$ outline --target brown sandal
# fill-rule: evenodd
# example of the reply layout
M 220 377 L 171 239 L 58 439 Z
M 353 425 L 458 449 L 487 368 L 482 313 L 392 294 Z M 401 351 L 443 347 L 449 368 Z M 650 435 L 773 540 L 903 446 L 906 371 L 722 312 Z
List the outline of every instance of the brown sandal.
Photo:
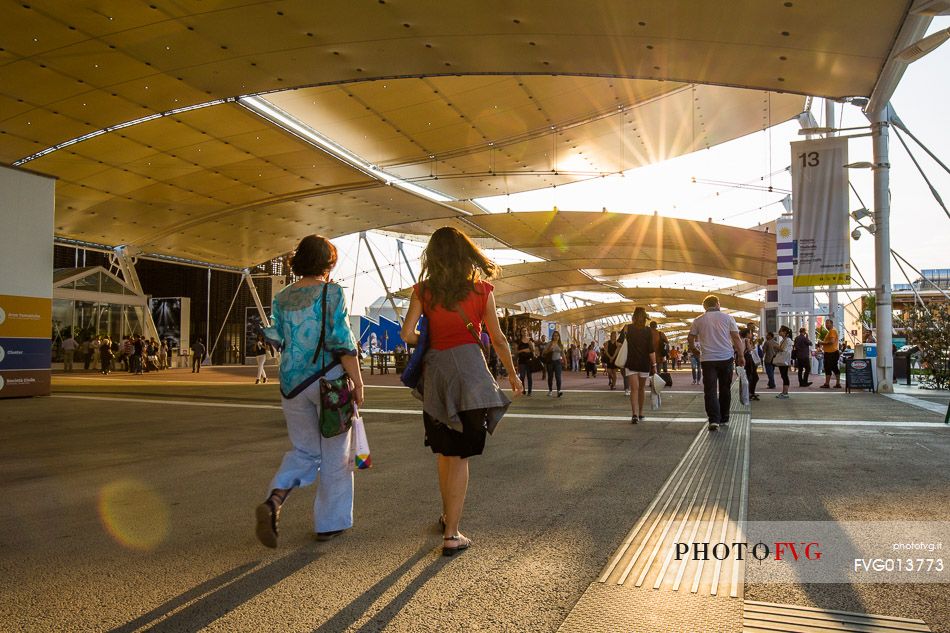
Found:
M 459 542 L 458 546 L 454 547 L 449 547 L 443 546 L 442 551 L 443 556 L 451 557 L 452 556 L 468 549 L 471 545 L 471 540 L 458 533 L 451 537 L 444 537 L 443 542 L 454 540 Z

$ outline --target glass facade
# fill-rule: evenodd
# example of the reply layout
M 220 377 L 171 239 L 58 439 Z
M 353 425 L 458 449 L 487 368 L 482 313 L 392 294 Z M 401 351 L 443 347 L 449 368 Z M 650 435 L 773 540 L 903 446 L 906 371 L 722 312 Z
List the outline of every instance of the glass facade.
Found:
M 102 268 L 97 266 L 85 268 L 55 269 L 54 274 L 54 285 L 52 311 L 53 362 L 62 360 L 61 342 L 72 334 L 79 342 L 99 336 L 106 336 L 115 341 L 132 334 L 144 334 L 145 300 Z

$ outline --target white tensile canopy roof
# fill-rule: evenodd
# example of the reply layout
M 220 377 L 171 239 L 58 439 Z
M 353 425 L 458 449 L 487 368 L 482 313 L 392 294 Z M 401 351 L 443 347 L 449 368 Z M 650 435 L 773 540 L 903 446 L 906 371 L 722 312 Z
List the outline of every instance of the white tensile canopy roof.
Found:
M 386 187 L 376 172 L 319 150 L 306 134 L 291 133 L 243 109 L 236 97 L 263 93 L 303 125 L 379 168 L 457 199 L 529 189 L 620 171 L 719 143 L 791 118 L 803 109 L 805 95 L 839 98 L 887 93 L 901 73 L 892 71 L 892 54 L 921 35 L 930 19 L 911 12 L 912 3 L 877 0 L 712 3 L 700 0 L 490 1 L 412 4 L 292 0 L 252 3 L 70 3 L 36 0 L 6 9 L 0 31 L 0 161 L 58 177 L 56 235 L 110 246 L 133 244 L 143 253 L 173 255 L 219 265 L 248 266 L 288 251 L 304 233 L 320 232 L 331 237 L 368 229 L 464 217 L 464 213 L 396 186 Z M 742 274 L 760 279 L 763 274 L 747 261 Z M 626 269 L 621 261 L 604 270 Z

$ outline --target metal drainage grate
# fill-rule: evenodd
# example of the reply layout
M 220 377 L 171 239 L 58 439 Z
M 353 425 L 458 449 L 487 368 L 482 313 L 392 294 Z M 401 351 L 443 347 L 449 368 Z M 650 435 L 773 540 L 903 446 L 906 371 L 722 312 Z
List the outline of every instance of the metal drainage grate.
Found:
M 874 633 L 931 632 L 930 628 L 921 620 L 820 609 L 801 606 L 748 601 L 744 601 L 743 633 Z

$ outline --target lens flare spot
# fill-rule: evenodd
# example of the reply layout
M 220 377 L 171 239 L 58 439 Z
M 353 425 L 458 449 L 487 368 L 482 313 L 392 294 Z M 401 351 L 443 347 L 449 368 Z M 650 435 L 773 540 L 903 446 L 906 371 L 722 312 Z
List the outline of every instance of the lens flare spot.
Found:
M 153 550 L 165 540 L 170 530 L 170 512 L 167 504 L 156 491 L 139 480 L 121 480 L 104 485 L 99 493 L 98 508 L 100 520 L 108 533 L 121 545 L 130 549 L 141 551 Z
M 563 235 L 559 234 L 553 237 L 552 242 L 555 248 L 557 248 L 559 252 L 564 253 L 568 250 L 568 241 Z

